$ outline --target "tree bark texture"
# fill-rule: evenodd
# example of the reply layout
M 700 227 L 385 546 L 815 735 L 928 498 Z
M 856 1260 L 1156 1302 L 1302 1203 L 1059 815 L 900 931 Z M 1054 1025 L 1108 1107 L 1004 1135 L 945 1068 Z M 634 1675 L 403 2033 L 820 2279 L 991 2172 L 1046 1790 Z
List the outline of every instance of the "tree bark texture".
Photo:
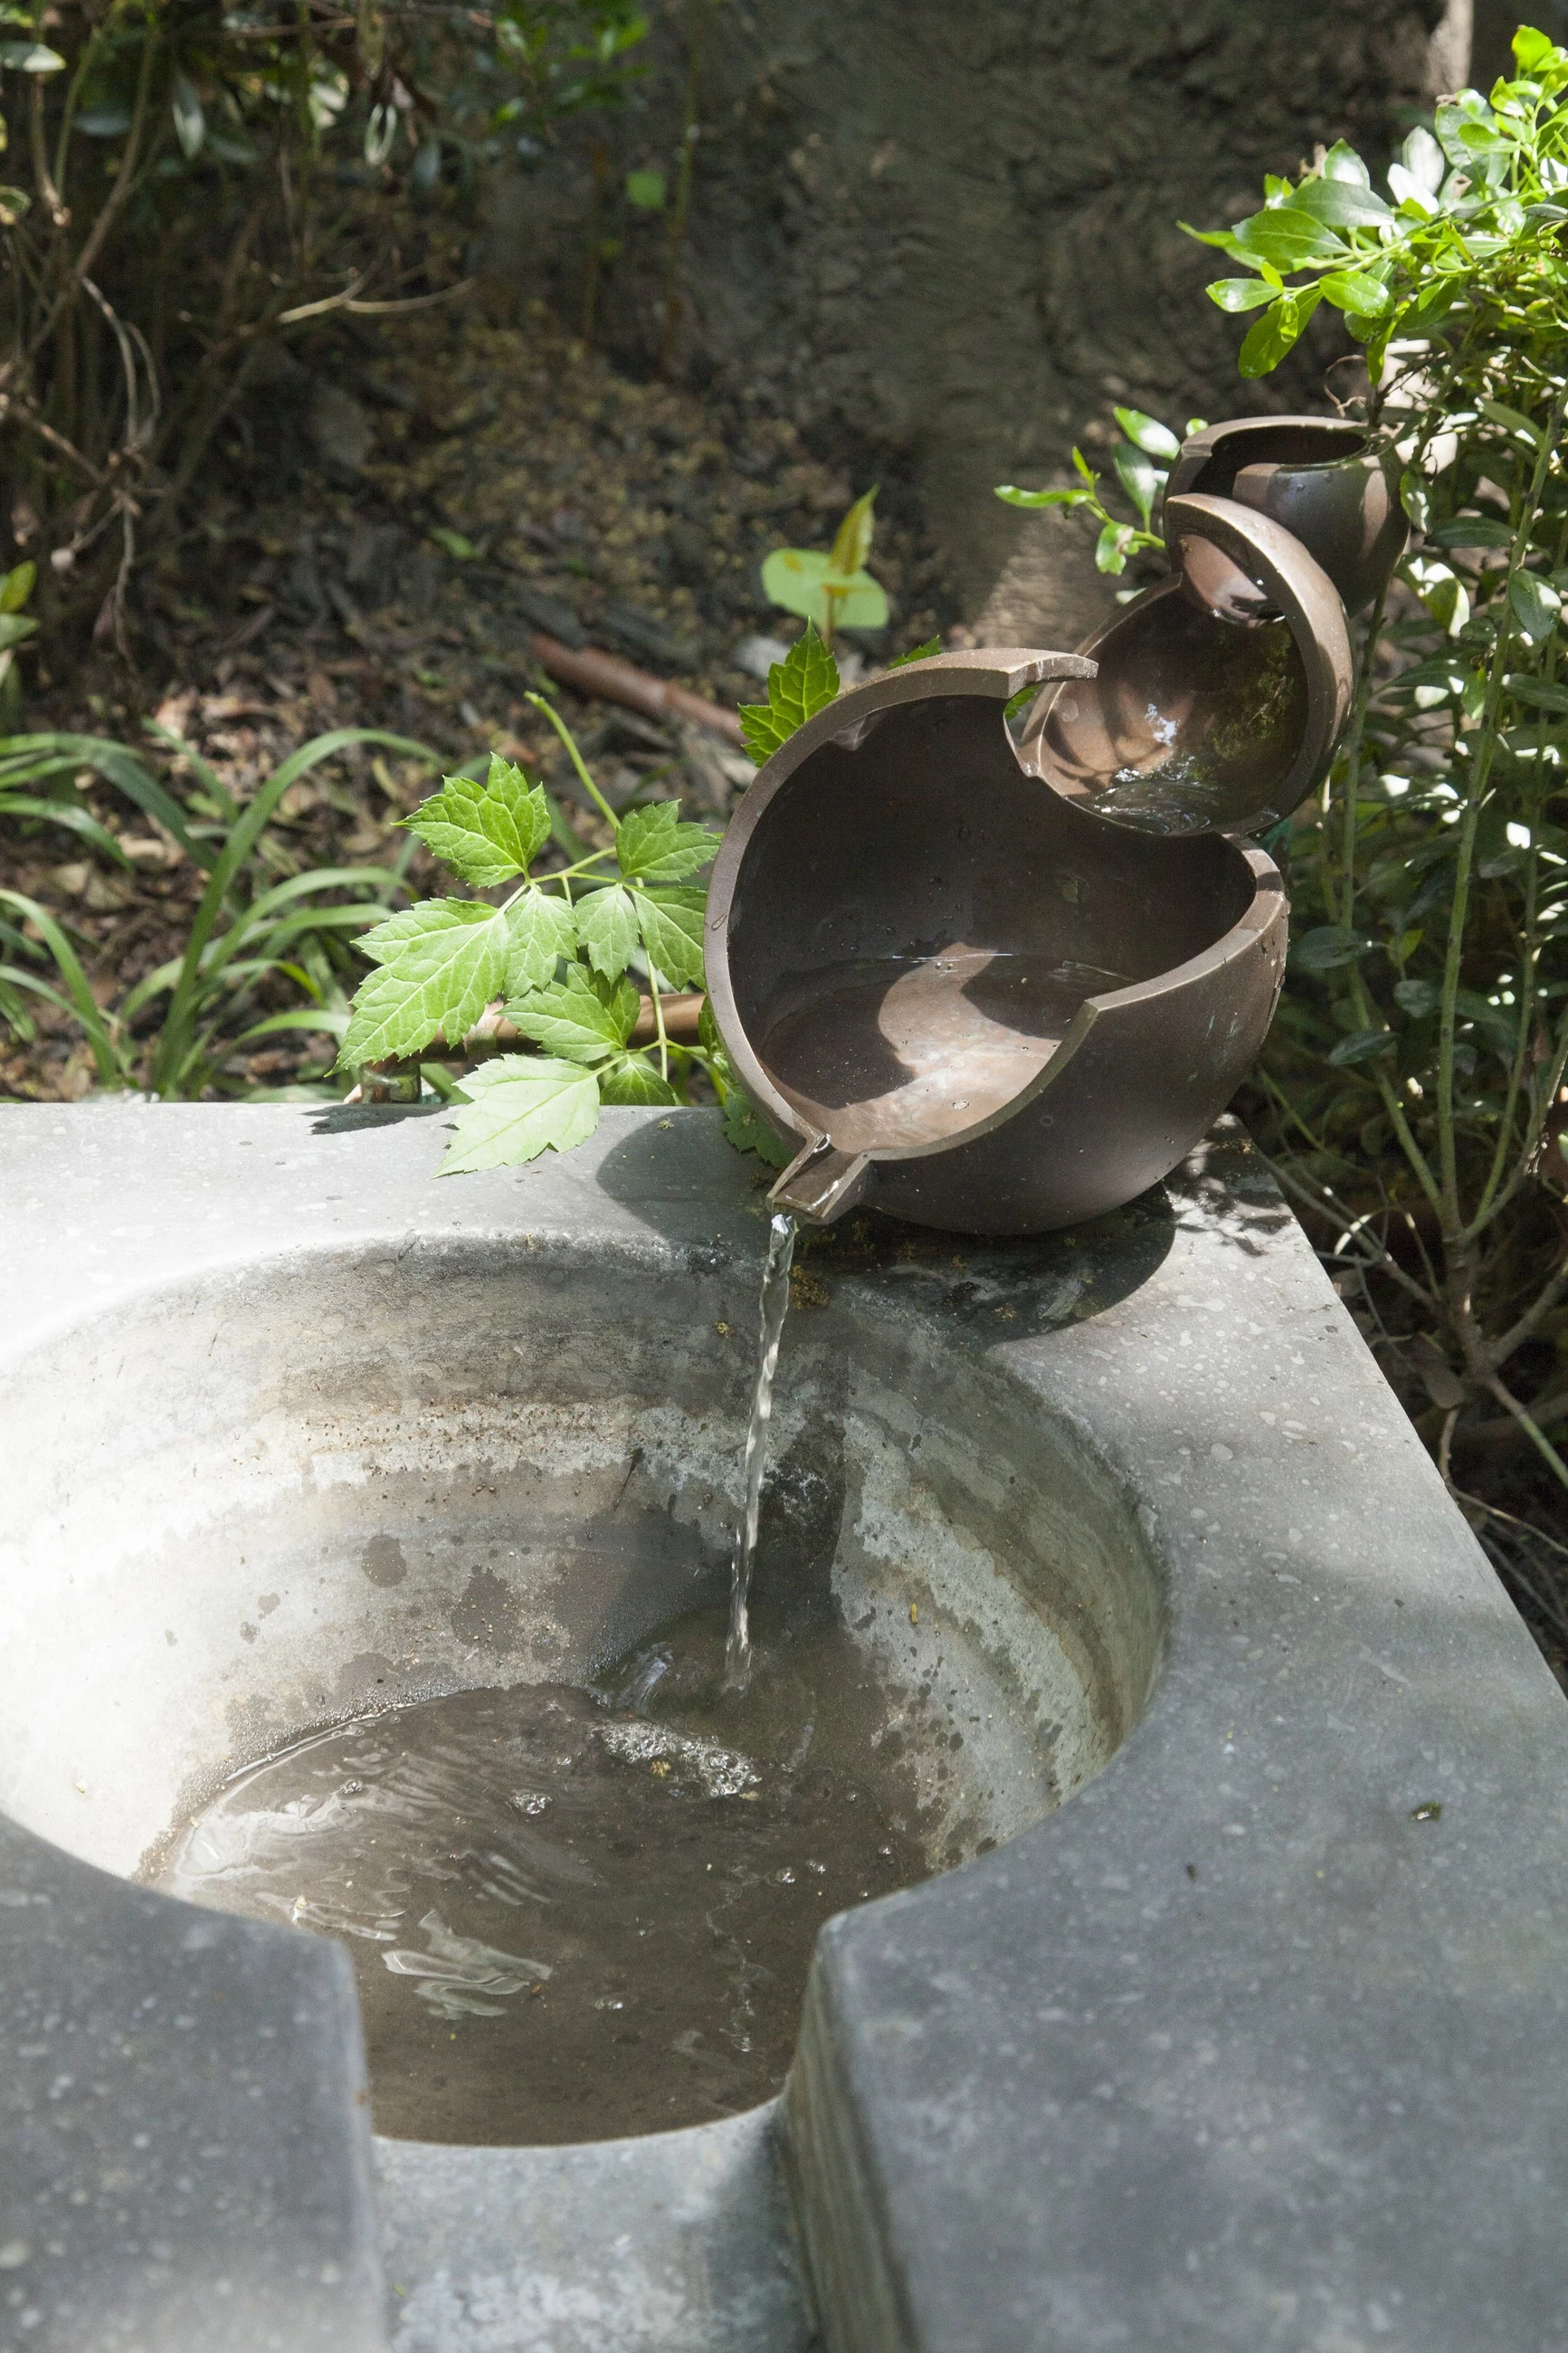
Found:
M 1201 290 L 1230 266 L 1179 229 L 1227 224 L 1258 206 L 1265 172 L 1297 173 L 1316 144 L 1344 136 L 1378 165 L 1452 70 L 1468 31 L 1468 0 L 680 0 L 657 16 L 642 103 L 620 117 L 583 126 L 580 175 L 552 166 L 508 185 L 492 223 L 496 263 L 571 310 L 583 279 L 589 141 L 610 142 L 615 185 L 641 165 L 675 171 L 690 40 L 699 37 L 700 121 L 689 223 L 679 268 L 678 364 L 847 455 L 859 489 L 877 478 L 921 501 L 962 611 L 986 640 L 1071 644 L 1107 605 L 1083 533 L 1054 513 L 1024 519 L 994 500 L 995 483 L 1065 480 L 1071 444 L 1104 433 L 1111 405 L 1124 401 L 1172 422 L 1324 403 L 1321 371 L 1343 346 L 1324 313 L 1286 368 L 1257 386 L 1237 378 L 1234 358 L 1245 323 L 1222 316 Z M 650 365 L 660 346 L 665 221 L 622 212 L 597 302 L 603 341 L 620 355 Z

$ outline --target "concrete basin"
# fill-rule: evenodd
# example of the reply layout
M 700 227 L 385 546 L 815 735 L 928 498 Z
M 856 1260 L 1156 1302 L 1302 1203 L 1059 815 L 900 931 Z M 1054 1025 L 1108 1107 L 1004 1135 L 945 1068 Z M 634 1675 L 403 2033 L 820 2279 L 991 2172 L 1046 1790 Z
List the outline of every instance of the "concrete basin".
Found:
M 349 1965 L 331 1941 L 174 1903 L 130 1877 L 163 1830 L 226 1775 L 304 1725 L 440 1692 L 578 1675 L 723 1582 L 735 1496 L 766 1183 L 699 1113 L 608 1113 L 593 1145 L 562 1163 L 433 1185 L 440 1115 L 115 1104 L 7 1111 L 0 1381 L 8 1503 L 0 1538 L 0 2343 L 121 2353 L 330 2345 L 342 2353 L 593 2353 L 604 2347 L 831 2353 L 1083 2353 L 1158 2345 L 1163 2353 L 1560 2353 L 1557 2228 L 1568 2181 L 1568 2100 L 1545 2065 L 1568 2005 L 1568 1712 L 1261 1167 L 1232 1128 L 1162 1189 L 1093 1226 L 1022 1244 L 977 1244 L 847 1220 L 805 1260 L 815 1288 L 785 1333 L 769 1576 L 830 1584 L 866 1644 L 966 1736 L 931 1790 L 956 1869 L 832 1921 L 821 1937 L 787 2098 L 718 2125 L 571 2148 L 469 2148 L 373 2138 Z

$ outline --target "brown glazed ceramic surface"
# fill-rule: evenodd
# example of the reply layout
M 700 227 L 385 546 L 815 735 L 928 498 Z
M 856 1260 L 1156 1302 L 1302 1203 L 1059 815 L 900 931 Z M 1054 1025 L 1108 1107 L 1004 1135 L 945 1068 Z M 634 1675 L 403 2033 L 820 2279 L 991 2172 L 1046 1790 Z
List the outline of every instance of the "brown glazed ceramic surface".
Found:
M 1324 774 L 1348 707 L 1352 682 L 1351 649 L 1341 599 L 1324 573 L 1290 533 L 1269 519 L 1223 499 L 1189 495 L 1166 501 L 1166 529 L 1180 569 L 1136 598 L 1079 649 L 1098 665 L 1092 684 L 1064 683 L 1043 690 L 1025 723 L 1024 764 L 1069 798 L 1091 800 L 1099 815 L 1118 824 L 1172 833 L 1260 831 L 1293 810 Z
M 1173 837 L 1115 825 L 1024 771 L 1003 717 L 1007 701 L 1039 681 L 1079 692 L 1093 681 L 1093 663 L 1078 657 L 1010 649 L 942 656 L 905 667 L 839 697 L 774 754 L 742 802 L 718 856 L 708 902 L 708 975 L 713 1014 L 736 1075 L 764 1119 L 802 1151 L 773 1192 L 780 1204 L 825 1221 L 861 1199 L 922 1224 L 971 1232 L 1025 1233 L 1063 1225 L 1120 1206 L 1167 1173 L 1226 1103 L 1267 1033 L 1284 966 L 1288 908 L 1276 868 L 1257 848 L 1214 832 Z
M 1386 585 L 1405 546 L 1409 529 L 1399 500 L 1400 462 L 1391 447 L 1370 448 L 1366 428 L 1350 420 L 1302 416 L 1236 419 L 1206 427 L 1186 440 L 1167 480 L 1167 540 L 1177 561 L 1170 520 L 1170 502 L 1192 493 L 1233 501 L 1272 518 L 1300 542 L 1332 582 L 1352 615 L 1370 604 Z

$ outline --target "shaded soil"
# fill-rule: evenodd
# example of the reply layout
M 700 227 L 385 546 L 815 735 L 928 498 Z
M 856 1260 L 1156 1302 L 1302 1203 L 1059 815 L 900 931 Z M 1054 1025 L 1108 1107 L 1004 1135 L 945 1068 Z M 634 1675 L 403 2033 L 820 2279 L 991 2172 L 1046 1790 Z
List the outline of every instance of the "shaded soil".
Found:
M 147 725 L 178 735 L 240 800 L 309 737 L 345 725 L 381 728 L 429 746 L 446 768 L 470 767 L 497 750 L 542 774 L 588 842 L 600 824 L 527 691 L 544 689 L 569 719 L 609 800 L 679 796 L 697 816 L 721 823 L 752 769 L 731 747 L 698 727 L 658 725 L 555 688 L 528 655 L 530 631 L 595 643 L 731 706 L 763 691 L 733 656 L 746 636 L 792 636 L 796 625 L 763 602 L 758 568 L 774 545 L 824 545 L 860 482 L 808 452 L 789 422 L 658 382 L 637 383 L 581 351 L 538 305 L 516 326 L 495 326 L 473 304 L 321 342 L 304 364 L 285 353 L 221 437 L 198 515 L 136 587 L 136 675 L 104 653 L 58 681 L 40 668 L 27 681 L 26 725 L 109 735 L 137 746 L 186 804 L 200 804 L 200 778 Z M 100 1003 L 110 1005 L 182 947 L 203 881 L 170 839 L 110 787 L 94 786 L 88 797 L 132 861 L 127 874 L 55 828 L 8 820 L 0 837 L 0 881 L 33 897 L 69 924 Z M 384 866 L 403 857 L 415 892 L 440 886 L 440 871 L 395 824 L 435 783 L 428 765 L 378 747 L 353 747 L 291 787 L 260 847 L 259 881 L 324 866 Z M 886 644 L 845 644 L 852 661 L 920 644 L 950 618 L 931 546 L 892 488 L 882 497 L 874 565 L 893 602 Z M 32 1099 L 77 1099 L 94 1085 L 94 1066 L 74 1021 L 46 1008 L 31 1044 L 0 1046 L 0 1092 Z M 327 1039 L 298 1032 L 228 1067 L 226 1092 L 316 1084 L 331 1056 Z M 256 1013 L 305 1001 L 276 977 L 259 987 Z

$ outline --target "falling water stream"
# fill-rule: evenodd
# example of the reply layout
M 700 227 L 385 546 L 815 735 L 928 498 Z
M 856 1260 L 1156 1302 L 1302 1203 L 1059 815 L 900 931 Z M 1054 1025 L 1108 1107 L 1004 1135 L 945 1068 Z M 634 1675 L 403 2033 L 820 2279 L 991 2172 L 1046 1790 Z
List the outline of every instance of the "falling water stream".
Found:
M 773 1215 L 761 1293 L 759 1353 L 744 1452 L 745 1497 L 732 1556 L 730 1620 L 726 1656 L 726 1681 L 731 1688 L 744 1689 L 750 1674 L 752 1653 L 748 1606 L 751 1579 L 759 1531 L 762 1484 L 766 1469 L 773 1385 L 783 1327 L 789 1302 L 790 1277 L 796 1230 L 795 1218 L 787 1213 Z

